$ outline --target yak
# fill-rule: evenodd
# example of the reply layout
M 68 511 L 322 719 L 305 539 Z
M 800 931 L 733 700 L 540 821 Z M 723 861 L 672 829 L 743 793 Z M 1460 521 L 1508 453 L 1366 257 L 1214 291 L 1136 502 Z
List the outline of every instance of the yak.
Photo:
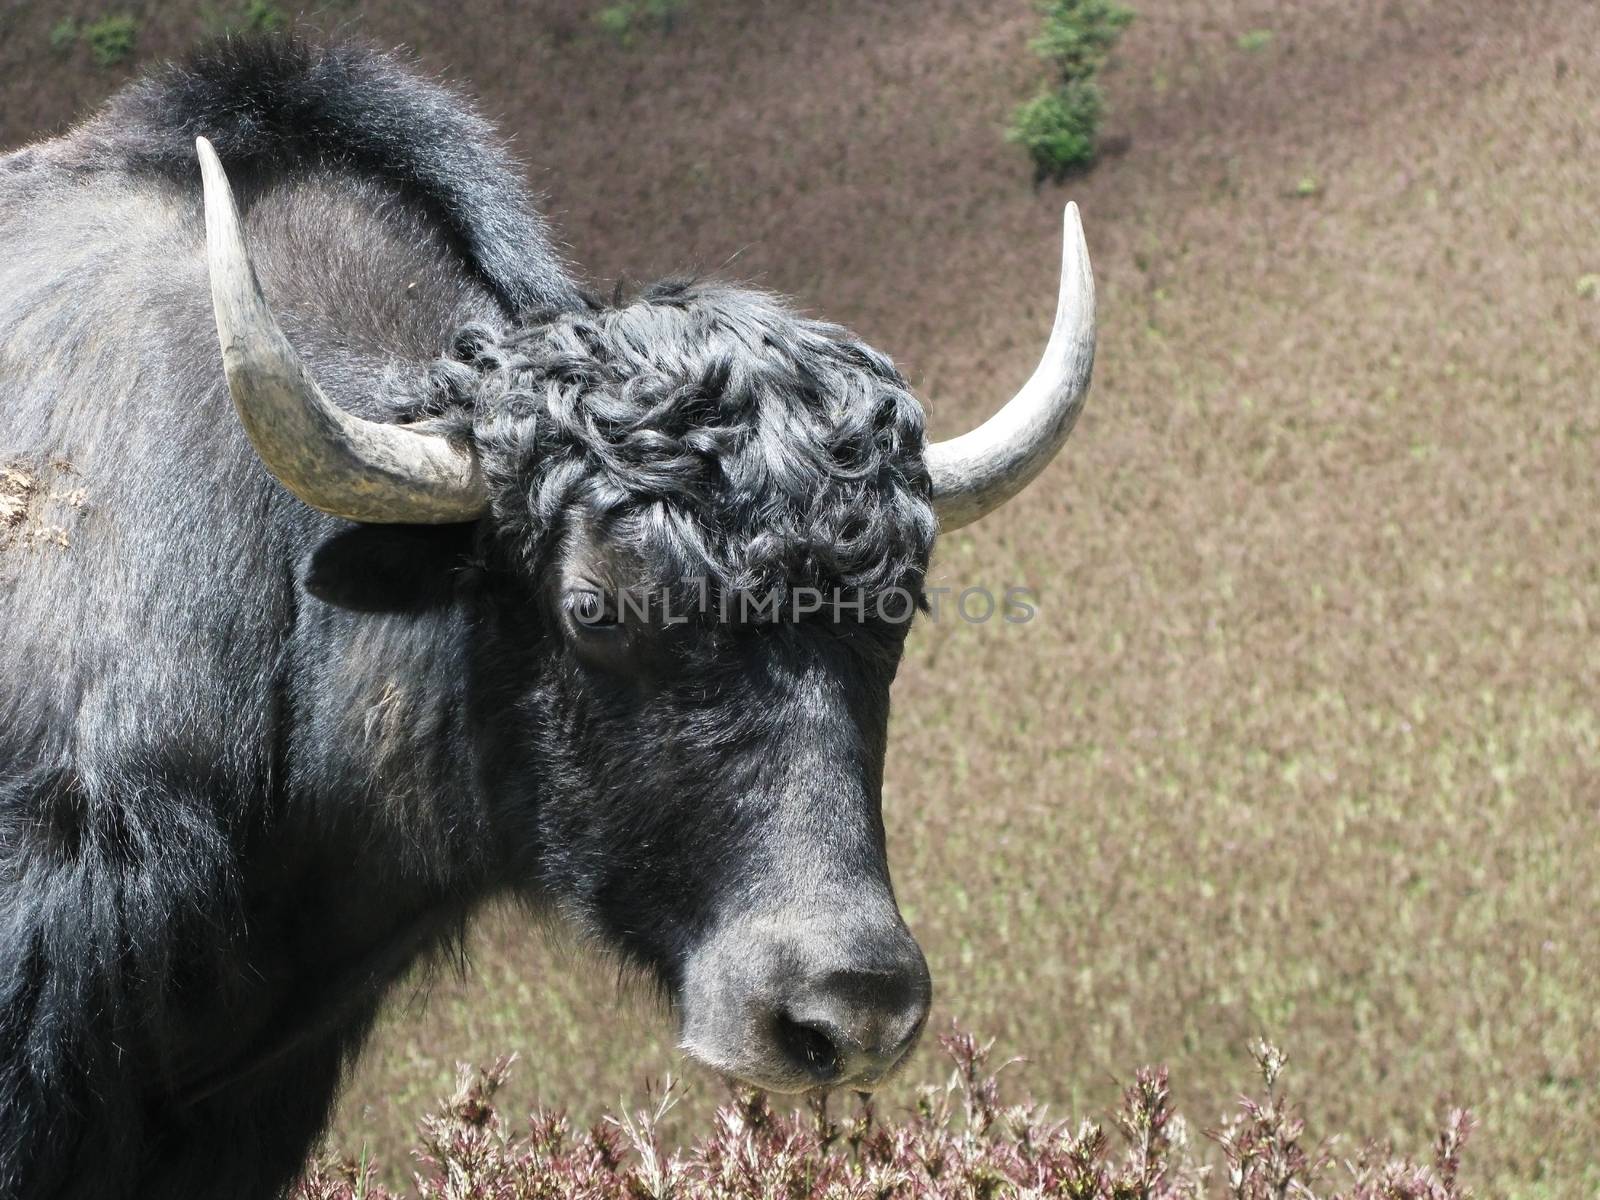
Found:
M 925 440 L 923 409 L 890 359 L 850 334 L 753 289 L 689 277 L 597 298 L 562 260 L 518 166 L 468 100 L 390 53 L 282 37 L 224 41 L 136 80 L 70 132 L 0 156 L 0 1197 L 267 1197 L 290 1187 L 389 988 L 458 941 L 472 916 L 497 899 L 555 916 L 659 985 L 688 1056 L 718 1071 L 775 1091 L 873 1087 L 902 1061 L 929 1012 L 930 974 L 891 891 L 880 802 L 890 691 L 908 629 L 882 597 L 920 598 L 937 532 L 977 519 L 1022 489 L 1060 448 L 1083 404 L 1093 356 L 1093 284 L 1075 208 L 1068 205 L 1060 306 L 1043 362 L 1018 394 L 980 427 L 945 443 Z

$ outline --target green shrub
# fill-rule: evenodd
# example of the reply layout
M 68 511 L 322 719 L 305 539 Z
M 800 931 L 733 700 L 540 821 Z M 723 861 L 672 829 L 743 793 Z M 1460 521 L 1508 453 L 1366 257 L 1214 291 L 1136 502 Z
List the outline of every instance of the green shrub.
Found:
M 1044 30 L 1031 44 L 1038 53 L 1058 68 L 1063 82 L 1090 80 L 1103 66 L 1121 33 L 1133 19 L 1134 12 L 1113 0 L 1046 0 L 1043 9 L 1045 19 Z
M 64 55 L 69 53 L 76 44 L 79 36 L 79 29 L 74 19 L 69 16 L 61 19 L 51 28 L 49 35 L 50 48 L 56 53 Z
M 1057 84 L 1017 109 L 1007 138 L 1026 147 L 1034 161 L 1038 177 L 1058 178 L 1093 161 L 1096 137 L 1105 105 L 1095 79 L 1123 31 L 1133 18 L 1133 12 L 1114 0 L 1044 0 L 1044 28 L 1031 46 L 1055 68 Z
M 202 0 L 199 9 L 201 24 L 207 36 L 216 37 L 255 34 L 271 34 L 287 30 L 293 23 L 287 11 L 274 0 L 236 0 L 221 6 Z M 343 0 L 325 0 L 329 3 L 339 3 Z
M 248 32 L 265 33 L 279 32 L 287 27 L 288 19 L 283 9 L 270 0 L 247 0 L 240 11 L 239 20 L 240 27 Z
M 670 29 L 679 13 L 687 6 L 688 0 L 618 0 L 604 6 L 595 13 L 595 20 L 599 27 L 623 45 L 630 45 L 639 29 L 647 25 L 663 30 Z
M 82 40 L 87 44 L 94 62 L 101 67 L 112 67 L 127 61 L 134 52 L 139 24 L 132 15 L 118 14 L 104 17 L 83 27 L 81 33 Z
M 1056 177 L 1092 161 L 1095 151 L 1095 137 L 1103 110 L 1103 101 L 1097 85 L 1088 81 L 1076 81 L 1039 95 L 1018 108 L 1007 138 L 1024 146 L 1032 156 L 1041 174 Z

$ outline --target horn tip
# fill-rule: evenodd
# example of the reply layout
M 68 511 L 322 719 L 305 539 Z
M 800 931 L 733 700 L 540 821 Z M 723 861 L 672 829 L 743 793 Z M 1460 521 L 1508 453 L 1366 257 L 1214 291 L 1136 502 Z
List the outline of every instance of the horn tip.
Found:
M 203 136 L 195 138 L 195 148 L 203 179 L 207 186 L 208 195 L 216 185 L 226 189 L 226 176 L 219 157 L 210 141 Z
M 1081 213 L 1078 204 L 1074 201 L 1068 201 L 1064 209 L 1063 220 L 1064 232 L 1068 241 L 1084 241 L 1084 234 Z
M 1063 221 L 1062 264 L 1063 297 L 1069 280 L 1076 280 L 1079 287 L 1092 287 L 1092 270 L 1090 266 L 1086 237 L 1077 203 L 1070 201 L 1065 205 Z

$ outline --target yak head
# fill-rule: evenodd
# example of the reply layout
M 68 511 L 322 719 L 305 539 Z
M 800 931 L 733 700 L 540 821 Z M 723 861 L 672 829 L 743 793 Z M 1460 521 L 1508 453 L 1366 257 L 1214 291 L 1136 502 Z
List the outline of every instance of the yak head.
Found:
M 925 1022 L 932 990 L 924 958 L 900 916 L 890 882 L 879 802 L 891 687 L 938 528 L 969 522 L 1019 491 L 1064 442 L 1086 392 L 1092 355 L 1092 283 L 1071 207 L 1060 313 L 1043 363 L 1020 395 L 980 428 L 949 443 L 924 445 L 922 409 L 891 362 L 838 328 L 800 317 L 761 293 L 695 283 L 658 286 L 631 302 L 544 314 L 509 331 L 472 327 L 459 334 L 435 381 L 450 397 L 442 429 L 359 420 L 327 401 L 283 337 L 253 279 L 221 166 L 202 142 L 213 296 L 230 387 L 251 441 L 272 473 L 313 507 L 361 522 L 479 522 L 486 569 L 477 621 L 494 659 L 493 778 L 517 789 L 526 887 L 654 975 L 675 1001 L 686 1051 L 716 1068 L 774 1090 L 873 1085 L 903 1059 Z

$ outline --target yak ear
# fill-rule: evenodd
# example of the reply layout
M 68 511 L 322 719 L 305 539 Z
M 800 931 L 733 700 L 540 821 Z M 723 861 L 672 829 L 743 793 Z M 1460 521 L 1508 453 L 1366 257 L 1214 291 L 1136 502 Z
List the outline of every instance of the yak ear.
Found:
M 442 609 L 453 602 L 459 574 L 471 563 L 475 544 L 469 525 L 412 526 L 355 525 L 343 529 L 322 541 L 310 554 L 301 580 L 307 593 L 335 607 L 364 612 L 417 613 Z

